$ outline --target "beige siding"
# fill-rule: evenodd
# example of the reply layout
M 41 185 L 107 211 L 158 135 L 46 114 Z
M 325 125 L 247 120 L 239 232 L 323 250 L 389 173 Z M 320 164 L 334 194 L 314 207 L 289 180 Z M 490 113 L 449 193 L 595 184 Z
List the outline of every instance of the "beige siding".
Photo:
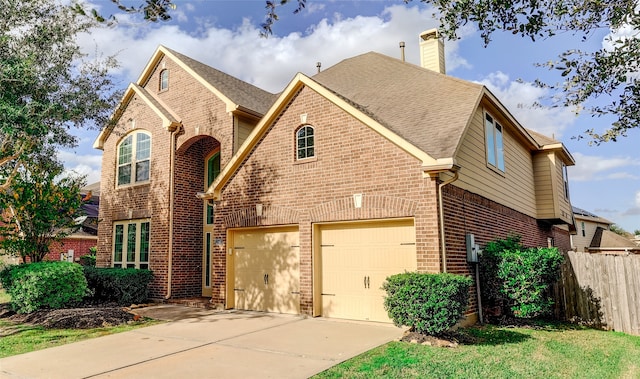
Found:
M 584 252 L 586 247 L 590 246 L 591 242 L 596 231 L 597 227 L 601 227 L 605 229 L 609 229 L 609 224 L 605 223 L 601 223 L 593 220 L 595 219 L 582 218 L 576 215 L 576 222 L 577 234 L 572 235 L 571 239 L 572 245 L 572 249 L 577 252 Z
M 503 137 L 505 172 L 503 173 L 487 166 L 484 137 L 484 107 L 479 107 L 474 116 L 456 157 L 456 161 L 461 167 L 459 178 L 453 185 L 457 186 L 502 204 L 532 217 L 537 217 L 533 162 L 530 151 L 517 140 L 505 121 L 494 112 L 489 113 L 503 126 Z
M 256 122 L 251 120 L 240 117 L 236 117 L 234 121 L 235 121 L 234 146 L 234 152 L 238 150 L 238 149 L 246 140 L 253 129 L 256 125 Z
M 556 217 L 557 201 L 558 195 L 559 195 L 555 188 L 555 180 L 553 167 L 554 163 L 554 153 L 542 153 L 534 156 L 534 162 L 536 189 L 536 194 L 538 209 L 538 218 L 543 219 L 552 219 Z

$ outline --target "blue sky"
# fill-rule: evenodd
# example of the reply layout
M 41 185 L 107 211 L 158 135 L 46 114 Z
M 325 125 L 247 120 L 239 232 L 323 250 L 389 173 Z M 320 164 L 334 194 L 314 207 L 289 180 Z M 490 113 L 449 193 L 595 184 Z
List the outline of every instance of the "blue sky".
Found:
M 416 0 L 406 6 L 401 0 L 383 1 L 310 0 L 302 14 L 292 15 L 293 5 L 279 10 L 280 21 L 275 24 L 273 36 L 267 39 L 258 36 L 264 16 L 264 0 L 175 0 L 177 7 L 170 22 L 151 24 L 126 15 L 115 13 L 119 20 L 117 27 L 96 29 L 90 34 L 81 36 L 80 43 L 88 54 L 116 55 L 121 65 L 116 73 L 122 88 L 136 80 L 157 46 L 161 44 L 267 90 L 278 93 L 297 72 L 314 74 L 318 60 L 326 68 L 346 58 L 369 51 L 375 51 L 399 58 L 399 41 L 406 42 L 406 59 L 419 65 L 418 38 L 419 32 L 439 26 L 432 9 Z M 569 48 L 599 49 L 609 31 L 603 30 L 582 43 L 580 38 L 569 35 L 535 42 L 508 34 L 496 34 L 488 48 L 483 47 L 479 34 L 470 26 L 460 31 L 459 40 L 445 42 L 447 74 L 484 84 L 499 97 L 524 126 L 562 140 L 578 163 L 569 169 L 571 198 L 573 205 L 593 212 L 616 223 L 630 232 L 640 228 L 640 158 L 639 153 L 640 131 L 635 130 L 617 142 L 589 147 L 587 139 L 578 140 L 571 138 L 589 129 L 604 130 L 612 120 L 583 114 L 578 115 L 571 109 L 533 109 L 529 106 L 544 95 L 544 91 L 529 84 L 537 77 L 552 82 L 559 80 L 557 73 L 534 67 L 534 63 L 552 60 L 561 52 Z M 78 131 L 80 146 L 72 151 L 61 151 L 60 156 L 66 163 L 66 168 L 88 175 L 89 183 L 100 180 L 101 151 L 90 148 L 98 131 Z M 108 15 L 114 11 L 109 0 L 94 0 L 92 4 Z

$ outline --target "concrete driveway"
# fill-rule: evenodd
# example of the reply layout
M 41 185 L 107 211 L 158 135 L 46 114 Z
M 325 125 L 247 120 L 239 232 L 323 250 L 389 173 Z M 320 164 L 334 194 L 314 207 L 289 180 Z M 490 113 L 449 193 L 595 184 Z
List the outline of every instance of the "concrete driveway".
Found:
M 212 311 L 172 305 L 163 305 L 140 310 L 141 314 L 160 319 L 171 320 L 167 323 L 11 357 L 0 359 L 0 378 L 215 378 L 306 378 L 370 349 L 400 337 L 403 330 L 387 324 L 356 322 L 267 313 L 235 311 Z

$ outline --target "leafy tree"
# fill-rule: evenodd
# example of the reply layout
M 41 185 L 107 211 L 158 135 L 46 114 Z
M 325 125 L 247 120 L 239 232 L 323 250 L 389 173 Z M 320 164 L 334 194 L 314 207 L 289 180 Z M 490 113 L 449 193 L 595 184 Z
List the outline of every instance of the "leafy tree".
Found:
M 559 70 L 563 79 L 560 83 L 534 82 L 539 86 L 552 90 L 548 105 L 572 107 L 578 111 L 585 110 L 596 116 L 610 115 L 617 118 L 612 124 L 611 128 L 600 134 L 591 129 L 584 132 L 593 139 L 589 142 L 597 144 L 608 141 L 615 141 L 640 124 L 640 87 L 637 74 L 640 70 L 640 40 L 637 28 L 640 23 L 640 13 L 635 0 L 605 1 L 561 0 L 467 0 L 463 1 L 443 0 L 419 0 L 421 2 L 435 7 L 441 23 L 440 29 L 449 39 L 456 39 L 458 30 L 464 25 L 471 24 L 477 26 L 486 46 L 490 43 L 494 32 L 501 31 L 535 40 L 570 33 L 585 41 L 599 31 L 611 31 L 601 49 L 590 51 L 573 48 L 564 52 L 555 60 L 551 60 L 538 66 Z M 123 7 L 118 0 L 111 0 L 126 12 L 140 12 L 146 20 L 157 21 L 170 19 L 169 10 L 175 6 L 175 0 L 147 0 L 141 7 Z M 266 14 L 261 35 L 266 36 L 272 34 L 274 24 L 278 19 L 277 7 L 292 3 L 296 4 L 293 13 L 298 13 L 306 7 L 307 0 L 265 1 Z M 401 0 L 407 4 L 413 0 Z
M 640 236 L 640 229 L 636 229 L 635 231 L 634 229 L 634 235 L 638 236 L 639 234 Z
M 27 1 L 3 1 L 0 20 L 0 119 L 0 192 L 6 191 L 10 187 L 12 179 L 34 155 L 47 150 L 48 146 L 73 146 L 76 140 L 69 132 L 71 126 L 92 126 L 105 124 L 119 97 L 108 71 L 116 65 L 114 58 L 99 59 L 88 61 L 81 51 L 76 41 L 78 35 L 87 31 L 96 24 L 86 17 L 82 17 L 56 0 L 31 0 Z
M 611 226 L 610 224 L 609 230 L 617 234 L 626 238 L 630 237 L 632 235 L 617 224 L 612 224 Z
M 30 163 L 27 167 L 19 170 L 13 181 L 11 189 L 0 193 L 0 214 L 4 215 L 4 223 L 0 223 L 0 245 L 7 253 L 18 255 L 26 262 L 27 257 L 33 262 L 40 262 L 47 254 L 52 242 L 59 241 L 78 229 L 79 225 L 77 218 L 82 216 L 82 199 L 80 195 L 80 190 L 85 184 L 84 177 L 72 176 L 61 176 L 64 170 L 61 164 L 47 159 L 44 155 L 38 161 Z M 54 153 L 51 148 L 48 153 Z

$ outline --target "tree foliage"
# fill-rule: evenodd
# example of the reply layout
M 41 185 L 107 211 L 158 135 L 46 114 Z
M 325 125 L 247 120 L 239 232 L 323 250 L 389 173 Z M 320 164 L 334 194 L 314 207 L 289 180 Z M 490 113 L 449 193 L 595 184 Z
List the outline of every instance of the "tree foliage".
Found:
M 575 48 L 565 51 L 556 58 L 536 65 L 558 71 L 563 79 L 556 83 L 546 83 L 536 79 L 535 84 L 541 87 L 550 89 L 549 106 L 574 108 L 577 112 L 586 111 L 595 116 L 611 115 L 615 118 L 610 128 L 601 133 L 591 129 L 584 132 L 591 137 L 590 143 L 597 144 L 626 136 L 628 131 L 640 125 L 640 86 L 638 82 L 640 70 L 640 37 L 638 29 L 640 22 L 640 11 L 635 0 L 464 0 L 460 1 L 444 0 L 420 0 L 420 2 L 435 7 L 434 17 L 439 17 L 441 32 L 450 39 L 456 39 L 460 28 L 468 24 L 474 25 L 479 31 L 486 46 L 490 43 L 495 32 L 506 32 L 533 40 L 550 38 L 562 34 L 572 34 L 584 42 L 600 31 L 610 32 L 602 48 L 592 51 Z M 140 12 L 147 21 L 170 20 L 169 10 L 175 7 L 175 0 L 147 0 L 141 7 L 122 7 L 119 0 L 112 0 L 125 12 Z M 261 35 L 266 36 L 272 34 L 274 23 L 279 20 L 277 8 L 294 2 L 294 13 L 298 13 L 306 7 L 307 0 L 266 0 L 265 5 L 266 12 Z M 413 0 L 397 0 L 408 4 Z
M 55 241 L 59 241 L 78 229 L 79 225 L 77 219 L 83 215 L 81 207 L 83 202 L 79 190 L 85 185 L 83 177 L 73 176 L 58 177 L 63 173 L 63 166 L 43 157 L 40 161 L 32 162 L 25 168 L 21 169 L 15 177 L 10 190 L 0 192 L 0 212 L 4 217 L 4 222 L 0 224 L 0 246 L 8 253 L 20 256 L 25 262 L 27 257 L 32 262 L 40 262 L 48 254 L 50 245 Z
M 25 164 L 37 154 L 47 150 L 48 146 L 74 146 L 75 138 L 68 132 L 71 127 L 104 125 L 119 96 L 108 71 L 116 65 L 113 58 L 87 60 L 76 41 L 78 35 L 87 31 L 96 23 L 54 0 L 31 0 L 27 1 L 3 1 L 0 21 L 0 120 L 0 192 L 7 190 L 11 184 L 11 180 Z

